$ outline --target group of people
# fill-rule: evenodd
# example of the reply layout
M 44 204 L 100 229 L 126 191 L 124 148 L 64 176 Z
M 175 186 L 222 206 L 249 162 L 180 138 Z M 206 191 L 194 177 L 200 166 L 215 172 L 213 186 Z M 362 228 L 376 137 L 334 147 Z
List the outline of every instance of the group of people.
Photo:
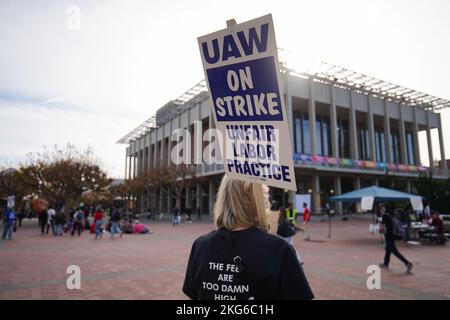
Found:
M 124 233 L 132 233 L 143 234 L 152 233 L 149 228 L 137 220 L 133 221 L 132 216 L 126 212 L 122 212 L 117 208 L 113 208 L 107 212 L 100 206 L 94 211 L 80 207 L 72 209 L 67 216 L 63 208 L 56 208 L 50 205 L 48 209 L 44 209 L 37 212 L 38 224 L 42 235 L 48 235 L 50 231 L 55 236 L 61 236 L 65 233 L 69 233 L 73 236 L 77 233 L 79 237 L 86 230 L 95 235 L 95 239 L 101 238 L 105 230 L 109 232 L 112 239 L 117 233 L 122 237 Z M 2 238 L 12 240 L 13 234 L 17 229 L 17 224 L 18 218 L 13 208 L 8 208 L 2 216 L 4 226 Z M 109 219 L 105 224 L 105 221 L 109 215 Z
M 379 204 L 377 211 L 377 215 L 380 220 L 382 213 L 380 212 L 387 211 L 392 216 L 394 223 L 394 234 L 397 239 L 406 242 L 410 241 L 410 231 L 412 222 L 420 222 L 423 224 L 428 225 L 433 228 L 433 232 L 436 236 L 436 242 L 439 244 L 445 244 L 446 240 L 443 220 L 439 212 L 431 210 L 429 202 L 426 202 L 423 211 L 419 212 L 413 210 L 412 206 L 408 205 L 405 209 L 396 211 L 392 210 L 386 210 L 385 204 Z M 419 231 L 419 238 L 430 232 L 424 231 Z

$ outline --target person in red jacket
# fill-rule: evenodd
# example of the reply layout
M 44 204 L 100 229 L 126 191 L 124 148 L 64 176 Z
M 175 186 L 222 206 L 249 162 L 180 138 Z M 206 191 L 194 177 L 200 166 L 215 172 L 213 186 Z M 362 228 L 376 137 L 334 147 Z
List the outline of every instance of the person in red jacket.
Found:
M 102 233 L 103 215 L 103 209 L 99 208 L 96 212 L 94 216 L 95 232 L 95 238 L 96 240 L 99 236 L 100 238 L 102 237 Z
M 310 240 L 309 228 L 310 218 L 311 220 L 311 215 L 306 202 L 304 202 L 303 205 L 304 210 L 303 217 L 303 223 L 305 235 L 305 240 L 308 241 Z

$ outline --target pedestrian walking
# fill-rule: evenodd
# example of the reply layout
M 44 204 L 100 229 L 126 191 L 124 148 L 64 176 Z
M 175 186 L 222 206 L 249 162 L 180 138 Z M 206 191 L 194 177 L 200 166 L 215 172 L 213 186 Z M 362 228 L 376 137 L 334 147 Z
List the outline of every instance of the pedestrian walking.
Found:
M 396 246 L 395 241 L 394 224 L 393 215 L 391 211 L 385 211 L 381 217 L 382 221 L 381 220 L 380 232 L 384 234 L 385 246 L 385 253 L 384 262 L 379 265 L 380 267 L 385 268 L 389 268 L 390 258 L 391 254 L 393 254 L 401 261 L 405 264 L 407 273 L 413 273 L 414 265 L 403 256 L 398 250 Z
M 21 227 L 22 225 L 22 220 L 24 219 L 25 215 L 25 208 L 22 208 L 19 213 L 18 216 L 18 227 Z
M 103 209 L 99 208 L 94 215 L 95 233 L 95 239 L 101 238 L 102 236 L 103 215 Z
M 56 232 L 55 227 L 55 217 L 56 213 L 52 206 L 50 206 L 47 212 L 48 214 L 48 219 L 46 231 L 46 233 L 47 235 L 51 226 L 52 232 L 52 233 L 54 236 Z
M 225 175 L 222 179 L 214 209 L 215 225 L 217 229 L 196 239 L 192 246 L 182 291 L 193 300 L 208 300 L 231 299 L 235 300 L 310 299 L 314 297 L 302 268 L 292 247 L 284 240 L 267 232 L 268 228 L 265 212 L 258 211 L 254 195 L 256 184 L 232 179 Z M 268 193 L 267 186 L 263 192 Z
M 77 231 L 78 235 L 79 236 L 80 236 L 83 228 L 83 222 L 85 218 L 84 211 L 79 208 L 75 211 L 73 219 L 73 226 L 71 235 L 73 236 Z
M 181 217 L 180 215 L 180 211 L 178 207 L 175 207 L 173 210 L 172 221 L 172 225 L 175 226 L 180 224 Z
M 41 211 L 38 216 L 39 225 L 41 229 L 41 235 L 44 235 L 46 227 L 47 227 L 48 219 L 48 214 L 46 209 L 45 209 Z
M 114 234 L 116 233 L 120 233 L 122 238 L 122 233 L 120 227 L 119 229 L 119 224 L 121 219 L 121 215 L 118 209 L 116 208 L 115 207 L 112 211 L 110 219 L 111 221 L 111 238 L 114 238 Z
M 309 225 L 310 223 L 311 216 L 310 212 L 308 208 L 308 205 L 305 201 L 303 204 L 304 211 L 303 216 L 303 227 L 305 234 L 305 241 L 310 241 Z
M 8 239 L 8 240 L 12 240 L 12 236 L 14 231 L 14 227 L 16 222 L 16 214 L 13 209 L 14 208 L 8 208 L 4 216 L 4 229 L 2 239 L 6 238 L 7 235 Z
M 191 216 L 192 212 L 191 208 L 187 207 L 189 208 L 186 208 L 186 213 L 187 217 L 186 222 L 190 224 L 191 222 L 192 224 L 192 221 Z
M 64 217 L 64 213 L 62 209 L 57 211 L 56 210 L 54 221 L 56 229 L 54 235 L 57 236 L 62 236 L 64 229 L 64 222 L 65 218 Z

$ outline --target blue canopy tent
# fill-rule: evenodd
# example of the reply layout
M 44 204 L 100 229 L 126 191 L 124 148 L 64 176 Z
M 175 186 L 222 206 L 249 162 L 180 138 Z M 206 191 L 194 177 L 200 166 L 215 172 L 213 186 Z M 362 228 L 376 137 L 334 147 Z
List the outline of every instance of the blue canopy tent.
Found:
M 387 202 L 406 201 L 410 201 L 412 202 L 414 198 L 420 197 L 420 196 L 386 188 L 374 186 L 371 186 L 346 193 L 336 196 L 330 198 L 329 201 L 332 202 L 361 202 L 363 197 L 373 197 L 374 203 L 378 202 Z
M 370 187 L 364 188 L 356 190 L 336 196 L 330 198 L 330 202 L 360 202 L 363 197 L 373 197 L 375 202 L 382 202 L 405 201 L 409 201 L 414 198 L 419 196 L 415 195 L 390 189 L 374 186 Z

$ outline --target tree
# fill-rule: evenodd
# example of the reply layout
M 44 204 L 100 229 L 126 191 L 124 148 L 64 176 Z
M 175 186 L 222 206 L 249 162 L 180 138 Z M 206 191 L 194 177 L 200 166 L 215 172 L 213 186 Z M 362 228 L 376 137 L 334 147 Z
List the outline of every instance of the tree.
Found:
M 174 198 L 176 202 L 175 205 L 176 208 L 181 208 L 181 204 L 182 194 L 184 189 L 192 187 L 196 182 L 196 171 L 194 166 L 190 165 L 176 165 L 172 164 L 167 167 L 160 169 L 157 173 L 157 181 L 159 181 L 159 186 L 164 193 Z
M 15 196 L 15 207 L 20 208 L 22 204 L 23 198 L 30 191 L 24 182 L 24 176 L 23 171 L 12 168 L 0 170 L 0 198 L 4 199 L 9 196 Z
M 442 213 L 450 211 L 450 179 L 444 180 L 434 179 L 431 173 L 429 175 L 425 174 L 414 180 L 413 183 L 419 195 L 423 196 L 426 200 L 430 202 L 433 210 L 436 210 Z
M 54 150 L 29 155 L 28 160 L 30 164 L 21 168 L 24 178 L 25 185 L 32 190 L 39 196 L 46 199 L 52 204 L 59 206 L 67 204 L 78 204 L 81 200 L 83 193 L 87 191 L 97 192 L 100 191 L 108 185 L 109 181 L 105 173 L 101 168 L 99 159 L 95 157 L 91 148 L 82 151 L 78 150 L 72 145 L 68 144 L 64 149 L 58 149 L 56 145 Z

